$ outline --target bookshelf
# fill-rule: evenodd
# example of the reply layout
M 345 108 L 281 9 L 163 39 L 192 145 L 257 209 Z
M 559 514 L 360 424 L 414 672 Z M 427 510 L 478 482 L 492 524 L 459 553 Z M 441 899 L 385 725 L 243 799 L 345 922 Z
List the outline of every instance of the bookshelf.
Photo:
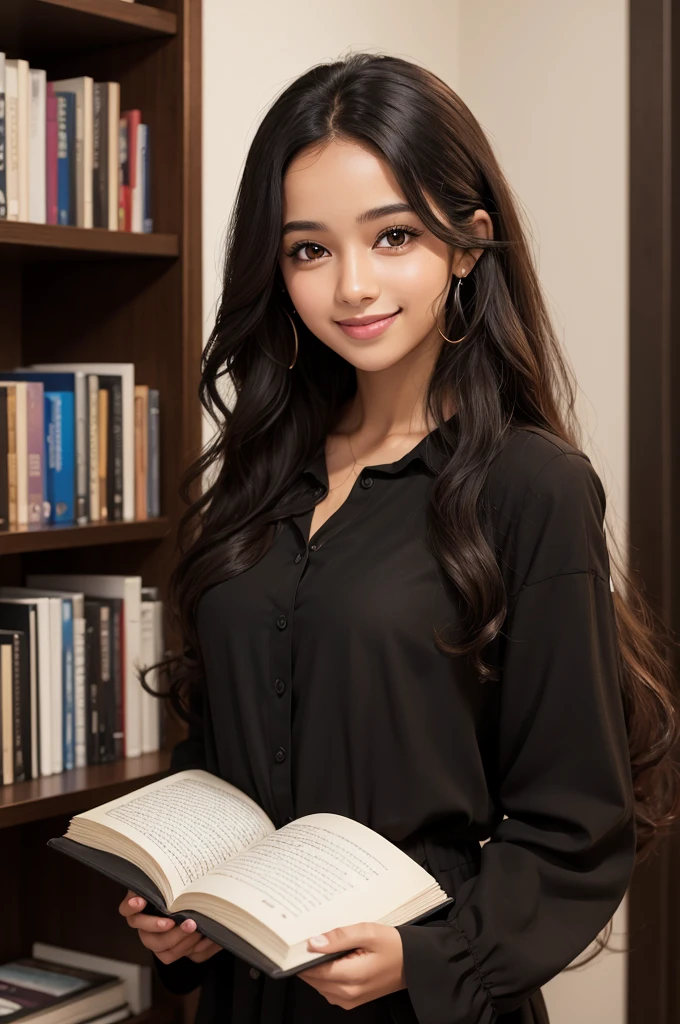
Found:
M 0 51 L 46 69 L 48 79 L 85 75 L 121 83 L 121 108 L 141 107 L 152 139 L 151 194 L 154 233 L 142 234 L 4 221 L 0 222 L 0 364 L 4 369 L 35 362 L 134 361 L 136 380 L 160 389 L 161 516 L 154 519 L 69 526 L 25 527 L 0 533 L 0 583 L 20 586 L 29 572 L 111 572 L 142 575 L 144 585 L 158 585 L 164 597 L 175 554 L 177 524 L 184 508 L 177 491 L 182 470 L 201 447 L 201 412 L 197 394 L 202 342 L 201 282 L 201 0 L 1 0 L 0 5 Z M 71 815 L 161 777 L 169 768 L 169 750 L 181 733 L 181 724 L 170 720 L 164 751 L 0 787 L 0 875 L 3 879 L 5 922 L 0 932 L 0 960 L 29 955 L 36 940 L 151 965 L 152 958 L 116 911 L 123 889 L 46 848 L 48 838 L 64 833 Z M 183 1018 L 183 1000 L 166 992 L 154 977 L 154 1005 L 133 1024 L 176 1024 Z M 175 638 L 167 631 L 166 645 L 175 649 Z

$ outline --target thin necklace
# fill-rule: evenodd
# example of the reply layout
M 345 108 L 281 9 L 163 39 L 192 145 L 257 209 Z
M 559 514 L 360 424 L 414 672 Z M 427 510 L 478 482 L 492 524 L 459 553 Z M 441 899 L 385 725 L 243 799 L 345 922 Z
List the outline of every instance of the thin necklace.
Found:
M 352 448 L 349 433 L 343 436 L 345 436 L 347 440 L 353 460 L 353 464 L 347 476 L 338 484 L 334 487 L 329 487 L 329 493 L 338 489 L 347 481 L 354 471 L 355 467 L 364 468 L 366 464 L 358 464 Z

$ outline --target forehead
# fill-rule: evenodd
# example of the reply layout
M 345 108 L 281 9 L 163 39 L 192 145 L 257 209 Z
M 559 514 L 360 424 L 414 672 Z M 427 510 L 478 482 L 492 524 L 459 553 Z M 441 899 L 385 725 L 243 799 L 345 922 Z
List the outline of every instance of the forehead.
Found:
M 371 206 L 392 201 L 403 201 L 404 197 L 387 162 L 369 147 L 350 140 L 333 140 L 321 146 L 304 150 L 296 156 L 289 166 L 284 177 L 282 195 L 284 220 L 303 215 L 320 219 L 332 214 L 338 217 L 351 216 Z

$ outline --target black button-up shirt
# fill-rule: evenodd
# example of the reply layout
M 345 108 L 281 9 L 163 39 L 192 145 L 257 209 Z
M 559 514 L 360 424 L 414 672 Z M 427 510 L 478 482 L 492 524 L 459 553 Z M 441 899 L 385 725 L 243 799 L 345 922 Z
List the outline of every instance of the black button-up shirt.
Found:
M 364 1023 L 485 1024 L 548 1020 L 539 988 L 573 960 L 606 925 L 626 892 L 635 859 L 633 796 L 607 550 L 603 529 L 605 497 L 589 459 L 546 430 L 517 428 L 492 465 L 482 497 L 491 514 L 492 543 L 508 595 L 508 617 L 484 656 L 500 668 L 500 681 L 480 683 L 465 659 L 444 654 L 435 646 L 434 628 L 452 639 L 461 623 L 457 594 L 428 545 L 428 506 L 433 481 L 450 456 L 435 430 L 398 461 L 364 468 L 346 500 L 309 539 L 312 511 L 329 486 L 323 445 L 291 490 L 294 497 L 269 550 L 252 568 L 205 591 L 196 610 L 199 639 L 206 669 L 202 727 L 174 749 L 172 770 L 198 765 L 232 782 L 256 800 L 279 827 L 298 816 L 324 810 L 350 816 L 392 840 L 429 870 L 456 900 L 447 919 L 400 927 L 407 988 L 348 1012 L 331 1005 L 299 977 L 275 982 L 223 951 L 199 966 L 186 959 L 156 968 L 168 989 L 184 992 L 202 983 L 199 1023 L 273 1024 L 353 1019 Z

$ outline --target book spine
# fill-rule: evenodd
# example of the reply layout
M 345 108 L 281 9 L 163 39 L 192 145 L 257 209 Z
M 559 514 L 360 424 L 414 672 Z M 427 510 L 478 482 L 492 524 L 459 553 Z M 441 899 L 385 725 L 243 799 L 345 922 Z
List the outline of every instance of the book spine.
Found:
M 9 530 L 9 503 L 8 478 L 9 474 L 8 457 L 8 446 L 7 397 L 7 389 L 0 386 L 0 531 Z
M 5 54 L 0 51 L 0 220 L 7 219 L 6 184 L 6 128 L 5 105 Z
M 153 220 L 151 212 L 151 168 L 150 155 L 149 126 L 144 124 L 143 149 L 143 210 L 142 214 L 143 220 L 142 231 L 145 233 L 153 233 Z
M 7 219 L 16 222 L 19 218 L 19 186 L 18 93 L 18 76 L 15 62 L 5 60 L 5 156 Z
M 17 476 L 17 520 L 20 527 L 28 524 L 28 479 L 27 456 L 27 399 L 26 382 L 19 380 L 16 385 L 16 454 Z
M 13 747 L 14 755 L 13 762 L 14 782 L 21 782 L 26 781 L 26 774 L 23 744 L 23 726 L 24 710 L 22 706 L 22 698 L 24 691 L 24 678 L 27 674 L 27 647 L 30 639 L 27 634 L 15 634 L 16 642 L 13 647 L 12 693 L 13 727 Z M 24 657 L 21 657 L 23 647 Z
M 75 725 L 75 767 L 83 767 L 87 766 L 87 741 L 86 737 L 87 709 L 85 670 L 85 621 L 82 614 L 76 614 L 75 601 L 72 610 L 73 623 L 74 683 Z
M 52 485 L 48 492 L 51 509 L 51 524 L 74 522 L 74 496 L 75 492 L 73 446 L 74 437 L 73 410 L 73 392 L 47 392 L 50 400 L 50 410 L 47 427 L 48 467 L 48 484 Z
M 112 515 L 113 521 L 122 521 L 123 517 L 123 407 L 122 384 L 121 379 L 113 377 L 111 384 L 111 414 L 110 439 L 112 447 L 112 499 L 110 506 L 113 511 Z
M 33 223 L 46 223 L 46 71 L 30 67 L 29 72 L 29 202 L 28 219 Z
M 17 122 L 18 186 L 18 202 L 19 210 L 18 219 L 24 223 L 29 220 L 29 125 L 30 93 L 28 60 L 18 59 L 12 62 L 17 68 L 18 91 Z
M 75 509 L 76 521 L 78 525 L 85 525 L 88 521 L 88 449 L 87 424 L 88 402 L 86 373 L 77 370 L 74 374 L 74 405 L 75 427 Z
M 69 225 L 71 222 L 70 194 L 70 157 L 69 134 L 69 94 L 56 93 L 57 111 L 57 124 L 58 128 L 57 137 L 57 201 L 58 223 L 62 225 Z
M 93 221 L 94 227 L 108 227 L 108 215 L 106 185 L 106 176 L 107 162 L 104 147 L 107 136 L 104 121 L 104 97 L 106 87 L 104 83 L 94 83 L 93 88 Z
M 114 718 L 113 743 L 114 759 L 118 760 L 124 758 L 124 712 L 122 686 L 122 675 L 123 671 L 122 656 L 122 631 L 123 601 L 115 601 L 113 611 L 112 672 L 114 699 Z
M 87 375 L 88 395 L 88 448 L 87 453 L 88 475 L 88 513 L 90 521 L 96 522 L 100 521 L 99 485 L 99 375 L 90 373 Z
M 43 525 L 44 498 L 44 387 L 41 381 L 28 381 L 27 386 L 27 452 L 28 474 L 28 525 Z
M 87 717 L 86 727 L 87 761 L 88 765 L 99 764 L 99 676 L 100 666 L 99 643 L 100 632 L 99 619 L 99 603 L 90 599 L 85 599 L 84 603 L 85 623 L 85 646 L 86 705 Z
M 46 142 L 46 219 L 48 224 L 55 224 L 59 223 L 58 212 L 58 144 L 57 99 L 54 89 L 53 83 L 46 83 Z
M 131 222 L 129 174 L 130 170 L 128 151 L 129 143 L 128 123 L 125 116 L 121 116 L 119 120 L 119 231 L 129 231 Z
M 100 605 L 100 664 L 99 675 L 100 685 L 99 744 L 100 762 L 104 763 L 112 760 L 113 744 L 113 730 L 110 715 L 111 698 L 113 691 L 111 675 L 111 610 L 109 604 L 102 601 Z
M 16 439 L 16 384 L 6 384 L 7 396 L 7 416 L 8 438 L 7 448 L 8 470 L 8 495 L 10 528 L 15 529 L 18 524 L 17 466 Z
M 148 457 L 148 499 L 149 515 L 155 517 L 160 516 L 159 462 L 160 458 L 159 435 L 159 389 L 149 388 L 149 417 L 148 432 L 149 436 Z
M 74 646 L 72 601 L 68 599 L 62 599 L 62 673 L 64 701 L 64 770 L 76 767 L 75 756 L 75 691 L 74 668 Z

